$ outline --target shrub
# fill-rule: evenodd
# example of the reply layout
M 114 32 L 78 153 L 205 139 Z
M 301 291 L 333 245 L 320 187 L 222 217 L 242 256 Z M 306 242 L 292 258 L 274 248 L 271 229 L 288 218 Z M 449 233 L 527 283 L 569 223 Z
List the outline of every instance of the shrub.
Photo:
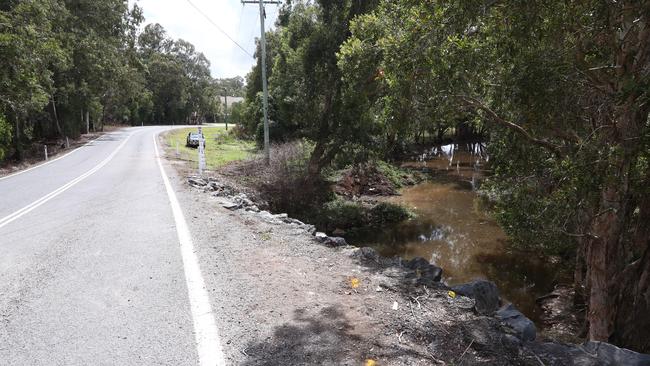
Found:
M 404 177 L 408 175 L 408 173 L 402 169 L 394 165 L 381 160 L 378 160 L 375 164 L 378 171 L 382 174 L 397 188 L 401 188 L 404 184 Z
M 314 220 L 323 203 L 331 199 L 331 194 L 326 182 L 322 180 L 308 180 L 307 169 L 310 153 L 314 146 L 302 141 L 296 141 L 291 143 L 275 144 L 271 147 L 270 162 L 266 167 L 262 154 L 246 164 L 241 173 L 248 179 L 264 200 L 268 202 L 272 211 L 277 212 L 285 212 L 292 216 L 306 220 Z
M 361 204 L 354 202 L 340 199 L 336 199 L 325 204 L 322 211 L 322 218 L 325 222 L 325 225 L 328 230 L 332 230 L 338 228 L 345 229 L 353 227 L 358 227 L 363 225 L 365 220 L 365 208 Z
M 413 216 L 413 213 L 406 208 L 400 205 L 395 204 L 386 202 L 382 202 L 371 208 L 369 212 L 369 216 L 370 224 L 376 226 L 383 225 L 383 224 L 400 222 Z

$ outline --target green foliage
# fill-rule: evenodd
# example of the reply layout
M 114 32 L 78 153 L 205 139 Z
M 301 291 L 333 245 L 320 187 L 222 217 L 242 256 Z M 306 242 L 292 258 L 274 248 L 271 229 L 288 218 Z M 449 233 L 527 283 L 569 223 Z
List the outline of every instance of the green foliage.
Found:
M 12 128 L 7 122 L 3 114 L 0 112 L 0 161 L 2 161 L 9 150 L 10 142 L 11 144 Z
M 376 166 L 379 172 L 383 175 L 393 184 L 395 188 L 401 188 L 404 184 L 405 177 L 408 177 L 408 172 L 400 168 L 395 165 L 389 163 L 382 160 L 379 160 L 374 163 Z
M 359 203 L 341 199 L 336 199 L 326 203 L 323 207 L 321 214 L 322 218 L 320 219 L 325 221 L 327 227 L 333 230 L 337 228 L 345 229 L 353 227 L 360 227 L 364 224 L 366 215 L 366 209 Z
M 346 200 L 341 198 L 336 199 L 326 202 L 320 210 L 317 223 L 322 227 L 329 231 L 337 229 L 349 229 L 365 227 L 380 227 L 387 224 L 400 222 L 412 217 L 413 213 L 403 206 L 387 202 L 381 202 L 373 206 L 369 206 L 359 202 Z
M 381 226 L 388 223 L 396 223 L 407 219 L 412 217 L 414 215 L 408 209 L 400 205 L 395 204 L 387 202 L 381 202 L 370 209 L 369 213 L 370 221 L 371 225 L 377 226 Z
M 244 97 L 246 91 L 245 86 L 245 82 L 244 78 L 240 76 L 235 76 L 237 77 L 217 79 L 214 81 L 214 85 L 215 89 L 220 91 L 223 93 L 224 91 L 230 96 Z

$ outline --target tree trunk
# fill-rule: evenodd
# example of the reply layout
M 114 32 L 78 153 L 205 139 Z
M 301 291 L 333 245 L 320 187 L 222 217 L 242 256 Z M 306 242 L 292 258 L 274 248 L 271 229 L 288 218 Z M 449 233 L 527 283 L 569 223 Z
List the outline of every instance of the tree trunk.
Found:
M 308 175 L 312 180 L 319 175 L 323 167 L 322 164 L 322 159 L 325 153 L 325 143 L 322 139 L 317 142 L 313 151 L 310 157 L 308 165 Z
M 586 258 L 586 279 L 588 299 L 588 309 L 587 318 L 589 339 L 616 343 L 622 347 L 633 347 L 636 351 L 647 352 L 650 341 L 650 295 L 648 291 L 650 279 L 647 227 L 650 216 L 650 204 L 647 197 L 634 197 L 630 181 L 633 169 L 638 169 L 636 165 L 640 147 L 638 137 L 648 117 L 649 108 L 635 105 L 630 97 L 627 102 L 617 106 L 614 119 L 617 129 L 603 137 L 602 145 L 610 148 L 610 153 L 608 174 L 604 179 L 598 210 L 591 223 L 589 231 L 583 242 Z M 631 234 L 646 235 L 640 239 Z
M 20 139 L 20 126 L 19 119 L 16 113 L 14 113 L 15 125 L 15 152 L 14 156 L 16 160 L 21 161 L 23 160 L 23 154 L 22 147 Z
M 52 96 L 50 101 L 51 105 L 51 108 L 53 116 L 59 137 L 63 137 L 63 134 L 62 129 L 59 122 L 58 115 L 56 108 L 54 97 Z
M 619 308 L 615 318 L 614 332 L 610 338 L 611 342 L 645 353 L 650 353 L 650 198 L 647 194 L 640 199 L 641 201 L 635 211 L 638 209 L 638 215 L 633 223 L 634 233 L 630 245 L 630 263 L 626 266 L 618 280 L 619 289 L 618 296 Z M 647 170 L 645 181 L 650 182 L 650 169 Z
M 623 197 L 627 192 L 627 186 L 621 187 L 617 182 L 604 187 L 601 193 L 600 204 L 601 213 L 592 221 L 590 232 L 585 244 L 587 271 L 586 269 L 587 291 L 589 297 L 587 318 L 589 329 L 588 333 L 589 339 L 608 342 L 614 331 L 614 321 L 617 309 L 617 287 L 615 282 L 622 271 L 620 267 L 623 251 L 621 245 L 621 234 L 625 213 L 622 205 Z
M 325 166 L 330 163 L 333 154 L 331 151 L 327 151 L 327 143 L 330 139 L 330 124 L 332 117 L 333 104 L 335 96 L 338 92 L 339 84 L 337 80 L 335 80 L 325 96 L 324 105 L 319 124 L 318 132 L 318 136 L 315 148 L 310 157 L 308 165 L 308 179 L 313 182 L 318 177 Z
M 85 122 L 86 134 L 89 134 L 90 130 L 90 123 L 89 116 L 89 112 L 87 109 L 85 112 Z

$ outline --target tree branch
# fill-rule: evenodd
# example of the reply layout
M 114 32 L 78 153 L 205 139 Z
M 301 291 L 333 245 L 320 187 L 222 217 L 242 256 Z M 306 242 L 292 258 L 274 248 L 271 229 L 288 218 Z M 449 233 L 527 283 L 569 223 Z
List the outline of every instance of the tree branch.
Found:
M 536 138 L 529 133 L 526 129 L 512 122 L 506 120 L 501 117 L 494 111 L 479 100 L 475 98 L 463 95 L 455 95 L 455 97 L 460 98 L 464 104 L 477 110 L 481 110 L 487 114 L 492 122 L 511 130 L 523 137 L 528 141 L 536 145 L 544 148 L 559 157 L 563 156 L 562 150 L 559 146 L 548 141 Z

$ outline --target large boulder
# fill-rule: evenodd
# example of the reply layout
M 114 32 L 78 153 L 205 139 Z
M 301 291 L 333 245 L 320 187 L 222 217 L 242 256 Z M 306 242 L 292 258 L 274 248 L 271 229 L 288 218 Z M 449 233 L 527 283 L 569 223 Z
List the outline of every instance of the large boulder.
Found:
M 475 308 L 478 313 L 484 315 L 490 315 L 500 308 L 499 290 L 493 282 L 485 280 L 476 280 L 468 283 L 457 285 L 452 287 L 452 290 L 458 294 L 475 299 Z
M 316 232 L 313 234 L 315 238 L 318 242 L 324 243 L 328 238 L 328 235 L 322 232 Z
M 344 239 L 345 238 L 332 236 L 333 237 L 328 237 L 324 242 L 324 244 L 333 247 L 337 247 L 346 246 L 347 244 L 346 240 Z
M 434 282 L 440 282 L 443 272 L 441 268 L 432 264 L 427 260 L 421 257 L 416 257 L 410 260 L 406 261 L 402 263 L 405 268 L 412 270 L 411 276 L 417 279 L 418 284 L 427 284 L 429 285 Z
M 516 309 L 511 303 L 496 311 L 496 317 L 508 328 L 513 331 L 514 335 L 523 341 L 533 341 L 536 337 L 536 328 L 533 322 Z
M 188 177 L 188 183 L 192 186 L 198 188 L 200 188 L 205 186 L 209 183 L 204 179 L 199 177 Z
M 527 348 L 542 359 L 546 365 L 553 366 L 557 365 L 588 366 L 617 366 L 621 365 L 630 366 L 650 366 L 650 355 L 646 354 L 642 354 L 626 349 L 620 348 L 608 343 L 593 341 L 587 341 L 583 345 L 563 344 L 552 342 L 536 342 L 527 344 Z
M 602 362 L 607 365 L 646 366 L 650 366 L 650 355 L 638 353 L 630 350 L 618 347 L 608 343 L 595 341 L 587 341 L 581 347 L 586 353 L 593 355 L 597 355 L 597 358 Z
M 351 257 L 359 260 L 372 262 L 379 263 L 381 262 L 381 257 L 378 252 L 374 249 L 369 247 L 364 247 L 357 249 L 352 252 Z

